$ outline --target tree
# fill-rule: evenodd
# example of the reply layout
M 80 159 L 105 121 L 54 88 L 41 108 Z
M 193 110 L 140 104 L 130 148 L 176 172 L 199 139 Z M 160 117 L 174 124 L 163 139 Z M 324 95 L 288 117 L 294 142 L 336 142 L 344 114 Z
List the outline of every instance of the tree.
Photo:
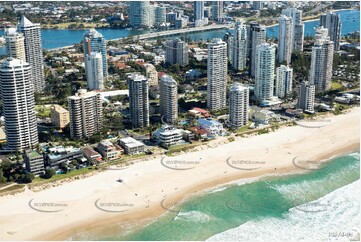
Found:
M 6 183 L 7 180 L 5 176 L 4 175 L 2 170 L 0 170 L 0 185 L 2 183 Z
M 55 175 L 56 173 L 54 169 L 50 168 L 48 168 L 47 170 L 46 168 L 44 175 L 43 173 L 42 178 L 49 179 Z

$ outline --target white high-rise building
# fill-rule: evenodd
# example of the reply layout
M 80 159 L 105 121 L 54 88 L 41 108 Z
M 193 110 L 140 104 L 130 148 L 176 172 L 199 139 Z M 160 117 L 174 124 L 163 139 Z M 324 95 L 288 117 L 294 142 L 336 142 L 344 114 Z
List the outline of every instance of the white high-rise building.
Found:
M 276 68 L 276 96 L 278 96 L 280 98 L 285 98 L 291 94 L 292 90 L 292 86 L 293 80 L 292 82 L 293 74 L 293 69 L 288 66 L 284 65 L 280 65 L 282 66 Z
M 106 47 L 106 42 L 102 34 L 101 34 L 94 29 L 90 29 L 89 31 L 84 34 L 84 40 L 83 38 L 84 44 L 83 42 L 84 48 L 84 60 L 86 57 L 86 55 L 91 53 L 92 52 L 100 52 L 102 56 L 102 60 L 103 76 L 104 80 L 107 80 L 108 76 L 107 54 Z
M 298 91 L 298 100 L 297 107 L 301 109 L 305 112 L 310 113 L 314 113 L 314 109 L 315 93 L 315 86 L 306 81 L 300 84 Z
M 79 89 L 77 93 L 73 96 L 68 97 L 68 102 L 70 121 L 70 134 L 73 139 L 80 139 L 89 137 L 100 132 L 102 128 L 103 117 L 102 110 L 102 102 L 101 97 L 99 92 L 93 91 L 88 92 L 87 90 L 83 89 Z
M 207 107 L 211 110 L 218 110 L 222 109 L 226 107 L 226 96 L 227 74 L 227 44 L 219 38 L 214 38 L 208 45 L 207 73 L 208 78 L 207 89 Z
M 102 61 L 102 56 L 100 52 L 90 52 L 92 53 L 86 55 L 84 60 L 85 64 L 85 69 L 88 87 L 89 90 L 103 90 L 104 88 L 103 68 Z
M 304 31 L 304 24 L 302 21 L 302 10 L 299 10 L 295 8 L 287 8 L 282 11 L 282 15 L 284 15 L 292 18 L 293 28 L 293 51 L 303 51 Z
M 177 120 L 178 116 L 178 102 L 177 87 L 177 83 L 171 76 L 167 75 L 163 75 L 161 79 L 160 80 L 159 91 L 160 89 L 160 114 L 163 121 L 169 124 L 175 124 Z
M 279 19 L 279 25 L 278 46 L 278 62 L 280 63 L 284 63 L 288 64 L 291 62 L 291 58 L 293 47 L 293 27 L 292 18 L 282 15 Z
M 142 75 L 132 73 L 128 78 L 129 100 L 130 121 L 131 121 L 133 128 L 141 128 L 149 126 L 149 99 L 148 95 L 149 91 L 147 79 Z
M 31 77 L 32 73 L 30 64 L 21 60 L 11 58 L 7 58 L 2 64 L 0 68 L 0 86 L 2 101 L 2 109 L 5 120 L 5 131 L 7 139 L 7 148 L 11 150 L 17 150 L 22 151 L 28 148 L 34 148 L 38 143 L 38 137 L 37 124 L 35 112 L 35 104 L 33 83 Z
M 260 25 L 256 22 L 254 22 L 250 24 L 250 40 L 249 38 L 250 44 L 249 48 L 250 56 L 250 62 L 249 60 L 250 65 L 249 72 L 250 76 L 254 77 L 256 73 L 256 54 L 257 46 L 262 44 L 266 42 L 266 29 L 264 25 Z
M 25 16 L 22 16 L 20 22 L 17 27 L 19 32 L 23 33 L 24 37 L 25 50 L 26 56 L 26 61 L 30 64 L 32 73 L 31 78 L 33 79 L 34 87 L 35 92 L 42 92 L 45 87 L 45 81 L 43 59 L 42 47 L 41 32 L 41 28 L 39 23 L 33 23 L 28 20 Z
M 320 20 L 320 26 L 322 26 L 328 29 L 328 33 L 330 38 L 330 40 L 334 42 L 334 51 L 338 51 L 340 48 L 341 29 L 342 25 L 340 15 L 334 12 L 331 11 L 326 14 L 321 15 Z
M 151 11 L 154 9 L 151 9 L 150 2 L 148 1 L 130 1 L 129 4 L 129 12 L 128 10 L 129 21 L 130 25 L 134 28 L 149 28 L 151 25 L 151 14 L 152 16 Z
M 255 61 L 256 65 L 255 86 L 255 90 L 254 90 L 256 98 L 262 103 L 263 102 L 269 100 L 273 97 L 274 88 L 275 56 L 276 47 L 267 43 L 264 43 L 256 47 L 256 57 Z
M 247 59 L 247 30 L 245 25 L 242 21 L 238 21 L 236 22 L 235 33 L 234 44 L 231 48 L 233 47 L 233 55 L 232 60 L 231 62 L 233 67 L 237 70 L 242 70 L 246 69 Z
M 248 124 L 248 120 L 249 98 L 249 89 L 250 88 L 242 86 L 240 83 L 236 82 L 231 86 L 230 91 L 229 113 L 229 122 L 231 126 L 232 127 L 236 129 Z
M 325 92 L 331 88 L 332 70 L 333 63 L 334 45 L 330 38 L 327 34 L 327 29 L 321 27 L 316 30 L 315 42 L 312 48 L 311 64 L 309 76 L 309 80 L 310 84 L 315 85 L 316 89 L 316 92 Z
M 7 56 L 15 59 L 19 59 L 23 61 L 26 61 L 25 47 L 24 40 L 24 35 L 21 33 L 17 32 L 16 28 L 6 28 L 5 31 L 6 48 L 7 52 Z

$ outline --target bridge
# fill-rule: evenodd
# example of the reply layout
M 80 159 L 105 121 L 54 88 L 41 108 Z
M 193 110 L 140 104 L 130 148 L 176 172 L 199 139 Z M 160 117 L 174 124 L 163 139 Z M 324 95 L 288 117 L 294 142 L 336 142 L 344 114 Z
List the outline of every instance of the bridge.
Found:
M 232 25 L 223 24 L 221 25 L 212 25 L 197 27 L 180 29 L 172 30 L 161 31 L 138 35 L 119 38 L 115 39 L 107 40 L 107 42 L 110 41 L 121 41 L 126 39 L 131 40 L 131 39 L 136 40 L 142 40 L 155 38 L 167 36 L 171 36 L 183 34 L 186 34 L 194 32 L 199 32 L 215 30 L 230 28 L 231 26 Z M 74 45 L 68 45 L 70 46 L 59 47 L 59 48 L 50 49 L 47 51 L 56 51 L 68 49 L 74 47 Z

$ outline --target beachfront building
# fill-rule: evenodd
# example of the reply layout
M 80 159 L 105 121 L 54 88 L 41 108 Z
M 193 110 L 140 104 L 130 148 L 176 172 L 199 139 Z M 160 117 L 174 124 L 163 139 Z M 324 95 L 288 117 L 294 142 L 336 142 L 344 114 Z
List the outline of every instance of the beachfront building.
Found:
M 35 112 L 35 104 L 33 82 L 31 77 L 32 73 L 30 64 L 21 60 L 11 58 L 7 58 L 0 67 L 0 87 L 2 103 L 2 113 L 5 118 L 5 131 L 7 139 L 7 143 L 6 148 L 12 150 L 17 150 L 22 151 L 28 148 L 34 148 L 38 143 L 38 134 L 36 117 Z
M 229 46 L 227 42 L 227 47 L 228 49 L 233 48 L 232 52 L 233 56 L 231 60 L 232 67 L 237 70 L 242 70 L 246 69 L 247 55 L 247 31 L 246 26 L 243 22 L 242 20 L 238 20 L 237 22 L 236 20 L 235 33 L 233 45 Z
M 261 104 L 266 101 L 270 100 L 273 96 L 274 88 L 274 83 L 275 61 L 275 53 L 276 49 L 274 45 L 272 45 L 265 43 L 258 46 L 257 45 L 257 49 L 255 59 L 256 66 L 255 79 L 255 88 L 254 93 L 257 99 Z
M 6 28 L 5 31 L 5 38 L 6 44 L 7 56 L 10 57 L 24 61 L 26 61 L 25 47 L 24 42 L 25 41 L 23 33 L 16 32 L 16 28 Z
M 282 15 L 284 15 L 292 18 L 293 30 L 293 41 L 292 39 L 293 45 L 293 51 L 303 51 L 304 31 L 304 24 L 302 21 L 302 10 L 299 10 L 295 8 L 288 8 L 283 10 L 282 11 Z
M 87 90 L 83 89 L 79 89 L 77 93 L 73 96 L 68 97 L 68 103 L 70 118 L 70 134 L 73 139 L 78 139 L 87 138 L 101 131 L 102 127 L 102 116 L 103 118 L 102 109 L 102 102 L 100 93 L 93 91 L 88 92 Z
M 334 49 L 334 45 L 327 33 L 328 33 L 327 29 L 321 27 L 316 29 L 316 33 L 314 46 L 312 48 L 311 65 L 309 75 L 309 80 L 310 84 L 315 85 L 317 93 L 328 91 L 331 87 L 332 70 Z
M 65 162 L 67 163 L 71 161 L 71 160 L 82 159 L 84 158 L 83 153 L 81 148 L 73 147 L 72 146 L 68 147 L 59 146 L 55 146 L 53 147 L 49 147 L 44 150 L 46 153 L 45 160 L 46 166 L 54 167 L 58 167 L 61 163 Z
M 166 62 L 170 64 L 188 65 L 189 61 L 188 56 L 188 46 L 186 42 L 182 41 L 179 39 L 176 39 L 172 40 L 167 40 L 166 43 Z
M 168 147 L 184 142 L 183 138 L 184 134 L 184 130 L 175 128 L 171 125 L 162 125 L 162 127 L 160 128 L 152 134 L 152 138 L 160 142 L 160 144 L 164 146 L 164 147 Z
M 119 140 L 119 142 L 120 146 L 124 149 L 125 153 L 125 154 L 132 155 L 144 153 L 145 149 L 145 145 L 141 142 L 131 137 L 127 137 Z
M 256 63 L 257 65 L 256 58 L 257 46 L 258 46 L 266 42 L 266 28 L 264 25 L 260 25 L 256 22 L 252 22 L 250 23 L 249 36 L 251 38 L 248 38 L 249 46 L 248 51 L 249 49 L 249 63 L 250 65 L 249 70 L 249 74 L 251 77 L 255 77 L 256 73 Z
M 62 129 L 68 126 L 70 122 L 70 115 L 68 110 L 57 104 L 51 106 L 51 120 L 53 125 L 58 129 Z
M 297 107 L 303 110 L 304 112 L 309 113 L 314 113 L 315 90 L 315 86 L 306 81 L 300 84 L 298 91 L 298 98 Z
M 102 59 L 103 79 L 107 81 L 108 75 L 107 54 L 106 47 L 106 41 L 103 36 L 103 35 L 98 32 L 94 29 L 91 29 L 85 33 L 84 36 L 83 41 L 84 55 L 84 59 L 86 59 L 88 54 L 89 55 L 93 52 L 98 52 L 102 55 Z
M 275 95 L 279 97 L 280 98 L 285 98 L 289 96 L 291 94 L 292 90 L 292 83 L 293 73 L 293 69 L 288 66 L 284 65 L 280 65 L 282 66 L 276 68 L 276 88 Z
M 41 28 L 39 23 L 33 23 L 26 18 L 25 16 L 21 16 L 21 20 L 17 27 L 19 32 L 23 33 L 24 37 L 25 52 L 26 56 L 26 62 L 30 63 L 31 69 L 31 76 L 35 92 L 42 92 L 45 87 L 45 81 L 43 59 L 42 45 L 41 32 Z
M 151 17 L 152 17 L 151 10 L 150 2 L 148 1 L 130 1 L 129 4 L 128 13 L 130 26 L 134 28 L 147 28 L 151 27 L 151 22 L 152 24 Z
M 178 104 L 177 83 L 171 76 L 167 75 L 163 75 L 160 81 L 159 90 L 160 88 L 160 114 L 163 121 L 169 124 L 175 124 L 178 118 Z
M 32 173 L 36 176 L 40 175 L 44 173 L 44 156 L 35 150 L 28 149 L 30 150 L 25 150 L 24 155 L 24 161 L 26 166 L 26 170 Z
M 222 124 L 210 118 L 204 119 L 199 118 L 198 121 L 200 128 L 206 130 L 207 132 L 208 137 L 210 137 L 223 136 L 225 133 L 225 131 Z
M 100 52 L 90 52 L 90 53 L 86 55 L 84 60 L 85 64 L 85 70 L 87 81 L 87 85 L 89 90 L 103 90 L 104 88 L 103 66 L 102 61 L 102 56 Z
M 149 90 L 148 83 L 147 79 L 142 75 L 134 73 L 128 77 L 129 99 L 129 103 L 130 119 L 133 128 L 141 128 L 149 126 L 149 99 L 148 94 Z
M 114 144 L 107 140 L 103 140 L 98 144 L 97 149 L 102 156 L 103 156 L 104 160 L 112 160 L 119 159 L 124 152 L 123 148 L 116 144 Z
M 336 51 L 340 50 L 341 27 L 342 25 L 340 15 L 334 12 L 330 11 L 325 14 L 321 15 L 320 20 L 320 26 L 321 26 L 328 29 L 328 37 L 329 35 L 331 41 L 333 41 L 334 46 L 334 50 Z
M 230 91 L 229 113 L 229 122 L 230 126 L 236 129 L 248 124 L 248 120 L 249 97 L 249 89 L 250 88 L 242 86 L 240 83 L 236 82 L 231 86 Z
M 278 44 L 278 52 L 277 50 L 278 56 L 278 62 L 280 63 L 284 63 L 289 64 L 291 61 L 291 56 L 293 48 L 293 25 L 292 18 L 283 15 L 279 18 L 279 23 Z
M 88 160 L 96 162 L 101 162 L 102 160 L 102 155 L 100 154 L 91 147 L 89 146 L 86 147 L 82 149 L 84 150 L 82 150 L 84 155 Z
M 208 80 L 207 87 L 207 107 L 211 110 L 218 110 L 222 109 L 226 107 L 226 95 L 227 73 L 228 66 L 227 59 L 227 44 L 219 38 L 214 38 L 208 45 L 207 73 Z

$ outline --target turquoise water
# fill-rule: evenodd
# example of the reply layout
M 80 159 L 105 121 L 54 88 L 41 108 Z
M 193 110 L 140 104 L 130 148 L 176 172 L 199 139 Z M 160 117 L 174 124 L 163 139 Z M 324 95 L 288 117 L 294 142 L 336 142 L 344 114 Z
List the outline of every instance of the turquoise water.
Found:
M 42 34 L 43 48 L 48 49 L 57 48 L 74 44 L 80 42 L 85 31 L 86 30 L 42 30 Z M 344 10 L 342 11 L 338 11 L 341 17 L 342 23 L 342 35 L 352 32 L 356 31 L 360 31 L 360 10 Z M 145 33 L 145 31 L 134 30 L 118 29 L 98 29 L 99 32 L 102 33 L 107 40 L 123 37 L 135 35 Z M 188 34 L 186 37 L 189 37 L 193 40 L 208 40 L 214 38 L 222 38 L 227 31 L 228 30 L 215 30 L 213 31 L 201 32 Z M 305 23 L 305 36 L 309 35 L 313 36 L 315 32 L 313 28 L 319 24 L 319 20 L 314 21 L 308 22 Z M 272 32 L 272 28 L 267 28 L 267 37 L 277 37 L 278 33 L 278 26 L 274 26 Z M 5 47 L 0 47 L 0 55 L 5 55 Z M 0 29 L 0 36 L 4 36 L 4 31 Z M 356 17 L 355 22 L 353 22 L 353 17 Z M 349 20 L 346 20 L 347 16 L 349 16 Z
M 265 177 L 254 182 L 236 184 L 220 189 L 206 192 L 185 202 L 181 203 L 179 207 L 168 206 L 166 201 L 163 202 L 164 207 L 169 209 L 170 211 L 145 227 L 128 229 L 126 233 L 115 226 L 108 235 L 94 231 L 90 234 L 74 235 L 71 239 L 120 240 L 205 240 L 215 235 L 220 239 L 224 238 L 222 233 L 231 229 L 244 226 L 255 225 L 242 230 L 242 239 L 252 239 L 256 232 L 247 234 L 247 231 L 256 230 L 258 223 L 262 223 L 262 229 L 269 230 L 277 236 L 277 232 L 285 227 L 282 223 L 291 226 L 289 230 L 296 229 L 302 238 L 313 235 L 306 233 L 315 226 L 310 227 L 314 218 L 304 219 L 308 216 L 313 216 L 327 220 L 331 217 L 335 217 L 331 222 L 341 229 L 341 221 L 336 220 L 343 218 L 342 226 L 354 226 L 348 222 L 359 221 L 359 200 L 350 205 L 349 203 L 352 199 L 346 196 L 355 194 L 355 190 L 333 195 L 325 205 L 313 204 L 316 199 L 321 199 L 338 189 L 359 180 L 360 176 L 360 157 L 358 152 L 336 158 L 324 164 L 320 169 L 311 171 L 307 173 L 277 177 Z M 283 231 L 285 239 L 293 239 L 292 234 Z M 293 227 L 288 222 L 293 215 L 293 220 L 297 221 Z M 302 228 L 296 226 L 299 222 L 305 220 Z M 337 210 L 347 205 L 342 214 Z M 351 216 L 346 212 L 356 209 Z M 320 229 L 316 231 L 329 231 L 329 228 Z M 346 197 L 347 203 L 339 200 Z M 236 237 L 224 237 L 231 240 Z M 304 203 L 309 205 L 302 207 Z M 281 224 L 277 227 L 273 224 Z M 276 221 L 275 223 L 266 221 Z

